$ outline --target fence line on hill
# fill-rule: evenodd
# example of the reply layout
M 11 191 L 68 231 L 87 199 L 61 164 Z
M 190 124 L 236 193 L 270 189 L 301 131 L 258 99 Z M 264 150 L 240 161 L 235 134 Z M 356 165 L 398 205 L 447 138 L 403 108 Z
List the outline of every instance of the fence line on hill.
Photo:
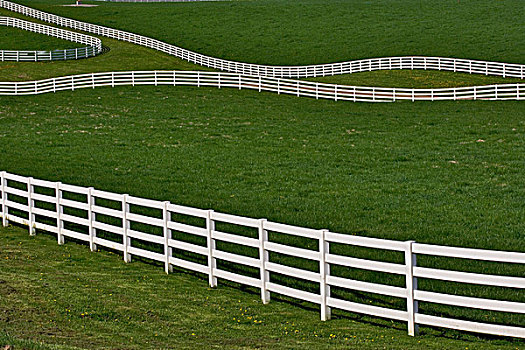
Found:
M 0 61 L 32 61 L 30 62 L 76 59 L 91 57 L 96 55 L 102 52 L 102 44 L 101 40 L 95 37 L 58 28 L 12 17 L 8 17 L 0 16 L 0 26 L 7 26 L 46 35 L 78 43 L 89 45 L 84 47 L 50 51 L 8 50 L 0 50 Z
M 204 55 L 154 39 L 133 33 L 71 19 L 48 13 L 5 0 L 0 0 L 0 7 L 51 23 L 115 39 L 129 42 L 157 50 L 196 64 L 220 70 L 246 75 L 289 78 L 295 78 L 316 77 L 388 69 L 425 69 L 449 71 L 517 78 L 523 79 L 525 75 L 525 65 L 464 59 L 436 57 L 408 56 L 404 57 L 391 57 L 367 59 L 326 64 L 297 66 L 275 66 L 251 64 L 221 59 Z
M 57 234 L 58 243 L 63 244 L 66 237 L 86 242 L 94 252 L 98 245 L 122 252 L 126 263 L 135 255 L 163 263 L 167 274 L 176 266 L 207 275 L 210 286 L 215 287 L 219 278 L 260 289 L 263 303 L 269 303 L 271 292 L 320 305 L 321 320 L 330 320 L 332 308 L 406 322 L 410 336 L 416 334 L 418 324 L 512 337 L 525 338 L 525 328 L 432 315 L 421 312 L 418 308 L 419 302 L 520 314 L 525 314 L 525 303 L 448 294 L 429 290 L 418 289 L 418 279 L 439 280 L 517 290 L 525 290 L 525 278 L 503 275 L 482 274 L 417 265 L 417 255 L 426 255 L 470 261 L 488 261 L 514 265 L 525 264 L 525 253 L 442 246 L 356 236 L 256 219 L 182 206 L 165 201 L 158 201 L 77 186 L 47 181 L 0 172 L 0 185 L 2 222 L 5 227 L 10 222 L 28 225 L 30 234 L 35 234 L 37 229 Z M 367 282 L 330 272 L 333 266 L 339 266 L 400 276 L 404 278 L 404 286 Z M 351 301 L 330 292 L 333 287 L 388 296 L 403 301 L 404 307 L 378 306 L 363 302 Z M 404 263 L 370 260 L 353 256 L 353 247 L 361 247 L 399 254 Z M 307 260 L 315 264 L 316 268 L 294 267 L 274 260 L 274 253 Z M 301 247 L 276 241 L 276 237 L 296 237 L 311 244 Z M 225 261 L 258 271 L 254 273 L 227 270 Z M 300 281 L 309 281 L 315 285 L 315 291 L 302 289 Z M 242 252 L 225 249 L 221 242 L 243 248 Z M 274 273 L 293 279 L 291 285 L 275 278 Z M 344 254 L 331 252 L 334 245 L 345 247 Z M 184 256 L 185 251 L 200 256 L 201 260 Z M 243 229 L 243 233 L 235 232 L 224 223 Z M 188 239 L 201 239 L 200 243 Z
M 359 102 L 390 102 L 402 100 L 417 101 L 467 100 L 525 100 L 525 83 L 492 85 L 454 88 L 420 89 L 393 88 L 350 86 L 279 78 L 256 76 L 247 76 L 233 73 L 194 71 L 130 71 L 126 72 L 112 72 L 92 73 L 46 79 L 36 81 L 14 82 L 0 82 L 0 95 L 32 95 L 52 92 L 109 86 L 113 87 L 124 85 L 149 85 L 190 86 L 246 89 L 309 97 L 319 99 L 341 100 Z

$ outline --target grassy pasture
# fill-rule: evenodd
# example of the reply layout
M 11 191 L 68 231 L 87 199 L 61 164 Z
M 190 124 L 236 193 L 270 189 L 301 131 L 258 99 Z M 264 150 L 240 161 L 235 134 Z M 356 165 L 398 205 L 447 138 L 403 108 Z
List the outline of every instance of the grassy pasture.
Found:
M 523 246 L 525 115 L 522 102 L 464 102 L 365 104 L 325 101 L 230 89 L 151 87 L 120 87 L 24 97 L 0 97 L 0 169 L 26 175 L 242 215 L 360 235 L 468 247 L 524 251 Z M 42 309 L 41 318 L 27 326 L 10 321 L 1 329 L 0 341 L 30 348 L 53 348 L 36 342 L 83 347 L 93 343 L 112 348 L 145 346 L 271 348 L 278 342 L 282 347 L 429 348 L 522 348 L 524 342 L 475 337 L 457 332 L 424 329 L 422 338 L 407 338 L 403 325 L 367 318 L 337 319 L 327 323 L 318 322 L 318 312 L 276 303 L 262 307 L 257 294 L 238 293 L 236 289 L 205 290 L 206 283 L 184 275 L 165 277 L 161 268 L 140 264 L 124 265 L 114 255 L 90 254 L 85 247 L 70 245 L 58 249 L 50 236 L 26 237 L 17 229 L 1 230 L 0 279 L 23 293 L 9 293 L 0 307 L 13 314 L 12 300 L 22 307 L 17 319 L 24 320 L 33 309 Z M 380 37 L 380 23 L 370 23 L 370 11 L 385 2 L 332 2 L 306 1 L 301 3 L 277 1 L 177 4 L 108 4 L 83 10 L 56 6 L 59 2 L 36 0 L 26 4 L 60 14 L 150 35 L 197 51 L 221 57 L 270 64 L 319 63 L 365 57 L 420 54 L 450 56 L 519 62 L 523 39 L 514 35 L 524 14 L 510 11 L 515 1 L 500 2 L 480 17 L 489 2 L 481 1 L 475 5 L 449 1 L 431 5 L 415 1 L 399 1 L 399 8 L 374 13 L 385 24 L 401 29 Z M 108 39 L 102 40 L 112 51 L 95 58 L 73 62 L 35 63 L 3 63 L 0 70 L 0 80 L 25 80 L 85 72 L 139 69 L 195 69 L 193 65 L 148 49 Z M 498 78 L 426 71 L 383 71 L 325 78 L 329 82 L 385 86 L 434 87 L 483 84 L 502 80 Z M 524 301 L 521 293 L 422 280 L 419 285 L 450 293 Z M 525 319 L 495 313 L 422 305 L 424 312 L 525 326 Z M 470 265 L 460 261 L 421 258 L 418 263 L 477 272 L 525 276 L 523 267 L 502 268 L 495 264 Z M 268 317 L 263 329 L 226 324 L 239 299 Z M 111 307 L 102 304 L 92 289 L 56 273 L 60 267 L 66 276 L 80 274 L 87 285 L 100 290 L 104 284 L 123 294 Z M 427 15 L 429 30 L 410 36 L 415 26 L 395 18 L 403 9 L 411 16 Z M 355 18 L 345 29 L 359 34 L 368 25 L 374 45 L 347 35 L 326 35 L 337 31 L 337 22 Z M 215 309 L 189 304 L 207 298 L 211 292 L 228 305 L 219 317 Z M 361 280 L 401 285 L 402 281 L 359 271 L 343 271 Z M 185 304 L 202 319 L 188 318 L 182 309 L 159 311 L 152 305 Z M 364 250 L 356 252 L 365 258 L 397 261 L 401 258 Z M 317 13 L 322 8 L 333 12 L 308 21 L 290 15 Z M 287 334 L 289 323 L 304 320 L 299 336 Z M 398 300 L 371 297 L 375 305 L 401 306 Z M 154 292 L 150 301 L 142 301 L 144 293 L 159 285 L 172 292 Z M 156 22 L 133 28 L 137 17 L 155 16 Z M 201 338 L 190 335 L 204 321 L 212 323 Z M 488 20 L 482 27 L 480 19 L 505 14 L 505 26 Z M 44 245 L 32 254 L 14 247 L 20 240 L 26 248 Z M 351 300 L 369 300 L 371 295 L 343 294 Z M 16 282 L 18 274 L 22 265 L 28 281 Z M 355 330 L 360 342 L 342 341 Z M 94 302 L 91 319 L 80 315 Z M 50 301 L 54 293 L 64 298 L 59 306 Z M 139 275 L 147 276 L 140 288 L 133 288 Z M 30 262 L 38 265 L 12 263 L 32 255 Z M 244 20 L 224 25 L 239 13 Z M 112 273 L 100 278 L 101 264 Z M 55 276 L 41 283 L 38 273 Z M 279 261 L 294 265 L 300 262 L 277 257 Z M 465 23 L 478 24 L 462 32 L 450 31 L 464 29 Z M 488 49 L 485 34 L 495 38 Z M 144 310 L 164 313 L 145 317 Z M 290 32 L 299 32 L 294 40 L 287 39 Z M 63 249 L 80 258 L 65 257 Z M 219 248 L 237 253 L 235 246 Z M 496 39 L 509 38 L 505 47 Z M 129 311 L 138 318 L 125 320 Z M 45 282 L 44 288 L 28 288 Z M 67 297 L 58 290 L 71 290 Z M 293 240 L 287 243 L 309 246 Z M 315 31 L 324 21 L 323 31 Z M 417 46 L 423 51 L 409 51 Z
M 384 70 L 382 71 L 365 72 L 322 77 L 309 78 L 306 80 L 345 85 L 411 88 L 444 88 L 498 84 L 524 83 L 524 80 L 518 79 L 462 73 L 440 71 L 418 70 Z
M 78 43 L 60 39 L 42 34 L 35 33 L 12 27 L 0 26 L 0 49 L 5 50 L 18 50 L 39 51 L 43 50 L 47 51 L 68 49 L 82 47 L 83 45 Z
M 336 0 L 332 1 L 316 0 L 294 1 L 270 0 L 184 3 L 160 3 L 156 4 L 91 2 L 100 6 L 89 8 L 77 8 L 58 6 L 72 1 L 66 0 L 21 0 L 20 3 L 61 15 L 146 35 L 208 55 L 245 62 L 280 65 L 317 64 L 364 58 L 405 55 L 419 55 L 453 57 L 521 63 L 525 54 L 525 38 L 523 34 L 525 15 L 522 0 L 493 1 L 489 0 L 467 1 L 447 0 L 436 2 L 416 0 L 398 0 L 393 3 L 389 0 Z
M 11 172 L 147 197 L 170 200 L 181 204 L 301 225 L 396 239 L 416 239 L 423 242 L 508 250 L 519 249 L 524 228 L 522 217 L 524 209 L 522 180 L 525 124 L 522 102 L 465 102 L 365 104 L 326 101 L 231 89 L 171 87 L 123 87 L 91 89 L 27 97 L 2 97 L 0 146 L 3 151 L 2 168 Z
M 2 169 L 15 173 L 149 198 L 171 201 L 175 203 L 303 226 L 376 237 L 469 247 L 520 251 L 522 243 L 524 205 L 522 181 L 525 126 L 520 102 L 507 102 L 359 104 L 316 100 L 230 89 L 152 87 L 124 88 L 107 88 L 19 98 L 3 97 L 6 108 L 0 113 L 0 146 L 3 150 Z M 419 286 L 443 292 L 520 301 L 523 297 L 519 292 L 421 280 Z M 419 264 L 447 268 L 451 264 L 463 271 L 524 276 L 523 267 L 502 267 L 497 264 L 480 264 L 422 257 Z M 421 308 L 426 312 L 485 320 L 488 316 L 496 322 L 525 325 L 523 317 L 428 305 Z M 343 268 L 339 273 L 363 280 L 403 286 L 403 279 Z M 351 252 L 366 258 L 400 262 L 403 256 L 365 249 Z M 404 309 L 401 299 L 376 297 L 373 304 Z M 302 266 L 315 271 L 317 266 L 301 260 L 275 256 L 273 261 Z M 314 242 L 285 238 L 284 243 L 315 249 Z M 343 297 L 359 301 L 368 300 L 369 295 L 342 292 Z M 218 248 L 235 253 L 254 254 L 243 248 L 225 245 Z M 300 283 L 303 289 L 316 291 L 313 283 Z M 224 266 L 229 271 L 238 271 L 238 266 Z M 283 279 L 281 283 L 298 283 Z
M 161 268 L 139 262 L 123 264 L 121 257 L 108 252 L 90 253 L 88 247 L 74 244 L 57 247 L 55 238 L 47 235 L 28 236 L 26 231 L 16 227 L 0 228 L 0 345 L 11 344 L 16 349 L 48 350 L 99 349 L 206 349 L 224 347 L 230 349 L 295 349 L 299 348 L 319 349 L 523 349 L 523 342 L 488 337 L 482 338 L 456 332 L 444 332 L 423 327 L 421 336 L 414 338 L 407 336 L 403 326 L 380 320 L 335 311 L 334 320 L 327 322 L 319 321 L 317 312 L 308 305 L 277 297 L 269 305 L 262 305 L 257 291 L 237 287 L 229 288 L 222 282 L 217 289 L 207 288 L 207 280 L 179 271 L 166 276 Z
M 21 81 L 42 79 L 68 75 L 98 72 L 133 70 L 177 69 L 182 70 L 203 70 L 204 68 L 154 50 L 119 41 L 106 38 L 101 38 L 104 46 L 109 47 L 110 51 L 88 59 L 62 61 L 44 62 L 0 62 L 0 81 Z M 62 40 L 21 30 L 16 36 L 8 35 L 4 37 L 0 47 L 18 47 L 22 45 L 29 48 L 38 47 L 41 42 L 46 43 L 48 39 L 55 39 L 62 43 Z M 0 8 L 0 15 L 16 17 L 27 20 L 31 19 Z M 75 45 L 75 43 L 65 41 L 65 45 Z M 5 28 L 0 27 L 0 34 Z
M 70 17 L 151 36 L 202 53 L 230 59 L 267 64 L 308 64 L 393 55 L 448 55 L 449 51 L 435 52 L 426 48 L 419 51 L 401 50 L 407 43 L 401 40 L 396 42 L 400 50 L 387 54 L 387 46 L 383 46 L 384 51 L 365 54 L 372 46 L 363 42 L 351 52 L 347 52 L 348 48 L 356 45 L 339 41 L 344 39 L 333 35 L 335 24 L 329 21 L 324 24 L 330 35 L 323 32 L 323 40 L 316 37 L 321 22 L 327 19 L 322 16 L 306 23 L 301 22 L 301 29 L 295 21 L 300 21 L 297 16 L 287 17 L 291 11 L 305 16 L 318 9 L 319 3 L 314 1 L 304 2 L 300 5 L 286 2 L 234 2 L 222 3 L 212 2 L 185 4 L 181 3 L 162 3 L 144 4 L 95 2 L 100 6 L 92 8 L 76 8 L 57 6 L 68 1 L 30 1 L 27 5 Z M 21 63 L 0 63 L 0 81 L 17 81 L 94 72 L 132 70 L 173 70 L 201 70 L 206 69 L 156 51 L 101 37 L 105 46 L 111 49 L 109 53 L 87 60 L 33 64 Z M 433 71 L 379 71 L 310 79 L 323 82 L 362 86 L 411 87 L 415 88 L 450 87 L 523 82 L 517 79 Z M 240 27 L 231 32 L 232 28 L 219 21 L 211 21 L 207 16 L 211 13 L 220 18 L 232 16 L 232 5 L 236 13 L 240 13 L 246 20 L 235 24 Z M 266 26 L 280 20 L 279 30 L 294 32 L 301 38 L 290 43 Z M 454 57 L 489 59 L 512 61 L 512 56 L 491 57 L 484 52 L 482 56 L 464 56 L 457 54 L 449 54 Z M 355 2 L 359 6 L 351 8 L 357 18 L 370 9 L 361 2 Z M 346 21 L 347 11 L 334 11 L 329 15 L 337 18 L 337 22 Z M 155 21 L 136 27 L 131 24 L 142 18 L 155 17 Z M 274 53 L 268 50 L 276 45 L 276 51 L 288 56 L 288 60 L 276 60 Z M 359 26 L 368 24 L 361 19 L 350 24 L 352 33 Z M 1 9 L 0 15 L 15 16 L 28 20 L 32 19 Z M 329 8 L 337 5 L 339 9 L 349 9 L 338 2 L 322 5 Z M 390 21 L 399 21 L 395 12 L 386 14 Z M 200 25 L 192 24 L 188 33 L 187 21 L 202 21 Z M 429 33 L 422 32 L 426 40 L 435 40 Z M 512 46 L 519 51 L 521 41 L 517 40 Z M 258 34 L 253 33 L 255 22 L 259 23 Z M 490 26 L 483 24 L 480 35 Z M 338 48 L 334 53 L 326 45 Z M 411 6 L 411 2 L 404 0 L 404 6 Z M 510 49 L 501 47 L 498 54 Z M 392 25 L 405 26 L 404 21 Z M 17 45 L 12 36 L 10 45 Z M 302 55 L 310 59 L 297 60 Z M 254 57 L 245 56 L 248 50 Z M 181 23 L 177 18 L 186 18 Z M 506 5 L 501 11 L 508 10 Z M 298 52 L 298 43 L 302 49 Z

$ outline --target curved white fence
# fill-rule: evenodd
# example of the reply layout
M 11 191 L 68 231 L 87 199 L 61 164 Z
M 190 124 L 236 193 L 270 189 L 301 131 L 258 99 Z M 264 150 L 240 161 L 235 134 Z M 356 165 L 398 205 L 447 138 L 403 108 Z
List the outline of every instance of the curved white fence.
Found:
M 406 322 L 410 336 L 416 334 L 418 324 L 512 337 L 525 338 L 525 328 L 500 324 L 432 315 L 419 311 L 418 302 L 494 311 L 519 315 L 525 315 L 525 302 L 497 300 L 418 289 L 418 278 L 494 287 L 525 293 L 525 280 L 523 276 L 494 275 L 442 269 L 431 266 L 417 266 L 417 256 L 422 255 L 461 259 L 475 266 L 481 261 L 497 262 L 501 265 L 525 265 L 525 253 L 452 247 L 362 237 L 250 218 L 182 206 L 170 203 L 53 182 L 39 180 L 1 172 L 0 177 L 1 210 L 3 225 L 13 222 L 29 226 L 30 234 L 35 234 L 35 228 L 57 234 L 58 244 L 63 244 L 65 237 L 87 242 L 92 250 L 96 250 L 97 245 L 123 252 L 125 262 L 129 262 L 134 255 L 163 263 L 168 274 L 174 266 L 208 275 L 210 287 L 216 286 L 219 278 L 260 289 L 262 301 L 268 303 L 272 292 L 320 305 L 321 319 L 326 320 L 330 318 L 332 308 Z M 336 266 L 345 267 L 404 277 L 404 284 L 373 283 L 330 272 Z M 339 293 L 333 293 L 336 288 L 377 294 L 394 298 L 403 304 L 372 305 L 370 300 L 351 301 Z M 359 258 L 355 256 L 355 247 L 365 247 L 378 252 L 393 252 L 399 256 L 397 263 Z M 276 254 L 309 260 L 315 268 L 293 267 L 275 258 Z M 297 237 L 305 244 L 299 247 L 276 241 L 276 237 Z M 221 241 L 242 249 L 236 252 L 223 250 Z M 243 228 L 243 234 L 235 233 L 224 223 Z M 315 289 L 305 287 L 301 280 L 315 285 Z M 246 268 L 231 269 L 225 262 Z M 285 276 L 294 282 L 288 283 L 276 276 Z M 334 246 L 338 246 L 338 254 L 331 251 Z M 193 253 L 193 257 L 188 257 L 185 252 Z
M 196 64 L 213 68 L 245 75 L 296 78 L 313 77 L 355 73 L 375 70 L 398 69 L 429 69 L 518 78 L 524 79 L 525 75 L 525 65 L 452 58 L 411 56 L 407 57 L 397 57 L 377 58 L 327 64 L 298 66 L 277 66 L 261 65 L 238 62 L 211 57 L 190 51 L 152 38 L 102 26 L 74 20 L 45 12 L 4 0 L 0 0 L 0 7 L 26 15 L 43 21 L 116 39 L 129 42 L 157 50 L 180 58 Z
M 525 100 L 525 83 L 452 88 L 423 89 L 390 88 L 351 86 L 339 85 L 297 80 L 257 76 L 249 76 L 231 73 L 195 71 L 130 71 L 126 72 L 112 72 L 94 73 L 22 82 L 0 82 L 0 95 L 32 95 L 52 92 L 109 86 L 113 87 L 124 85 L 149 85 L 190 86 L 246 89 L 308 97 L 319 99 L 341 100 L 359 102 L 390 102 L 402 100 L 417 101 L 466 100 Z
M 0 61 L 48 61 L 86 58 L 94 56 L 102 52 L 102 44 L 101 40 L 95 37 L 41 24 L 36 23 L 16 18 L 0 16 L 0 25 L 7 26 L 46 35 L 82 44 L 89 45 L 84 47 L 60 50 L 46 51 L 27 51 L 5 50 L 0 50 Z

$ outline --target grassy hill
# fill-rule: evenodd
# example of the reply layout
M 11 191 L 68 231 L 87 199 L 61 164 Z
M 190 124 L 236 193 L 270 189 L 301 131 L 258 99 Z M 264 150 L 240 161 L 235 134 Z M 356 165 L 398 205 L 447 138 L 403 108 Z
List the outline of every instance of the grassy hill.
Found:
M 525 123 L 524 101 L 490 102 L 479 101 L 372 104 L 326 101 L 231 89 L 184 87 L 117 87 L 24 97 L 0 97 L 0 170 L 46 179 L 253 217 L 263 217 L 280 222 L 367 236 L 478 248 L 525 251 L 523 243 Z M 187 274 L 164 275 L 161 268 L 139 263 L 126 265 L 109 253 L 90 254 L 85 247 L 68 244 L 61 249 L 50 236 L 26 237 L 27 233 L 12 227 L 0 231 L 0 294 L 0 342 L 30 349 L 78 348 L 195 348 L 224 347 L 249 348 L 412 348 L 523 348 L 523 341 L 474 337 L 463 333 L 423 328 L 423 337 L 408 338 L 403 324 L 340 313 L 333 321 L 321 323 L 316 308 L 286 299 L 262 307 L 258 295 L 232 288 L 206 289 L 206 282 Z M 386 1 L 253 1 L 164 4 L 122 4 L 97 2 L 94 8 L 59 7 L 67 1 L 34 0 L 23 3 L 63 15 L 148 35 L 203 53 L 231 59 L 268 64 L 324 63 L 366 57 L 421 54 L 473 58 L 523 63 L 523 11 L 515 11 L 519 1 L 438 2 L 401 0 L 389 8 Z M 165 69 L 197 69 L 194 65 L 145 48 L 104 38 L 102 42 L 112 50 L 98 57 L 71 62 L 0 64 L 0 80 L 23 80 L 97 71 Z M 324 79 L 332 82 L 387 86 L 457 86 L 503 81 L 499 78 L 427 71 L 367 72 Z M 523 301 L 520 292 L 501 292 L 494 289 L 435 283 L 442 291 Z M 488 312 L 443 309 L 445 314 L 524 325 L 525 319 Z M 480 264 L 470 271 L 525 276 L 522 266 L 504 268 L 493 264 Z M 254 316 L 264 324 L 252 323 Z
M 373 0 L 336 0 L 332 1 L 316 0 L 290 1 L 277 0 L 171 3 L 123 3 L 91 2 L 100 6 L 89 8 L 76 8 L 59 6 L 71 0 L 22 0 L 20 3 L 61 15 L 146 35 L 208 55 L 245 62 L 280 65 L 318 64 L 364 58 L 403 55 L 419 55 L 452 57 L 522 63 L 525 55 L 525 38 L 522 34 L 525 17 L 522 0 L 493 1 L 489 0 L 467 1 L 447 0 L 436 2 L 417 0 Z
M 16 349 L 48 350 L 101 349 L 204 349 L 217 348 L 240 349 L 295 349 L 299 347 L 311 349 L 507 349 L 522 349 L 523 342 L 509 342 L 502 339 L 481 338 L 456 332 L 446 333 L 425 327 L 419 337 L 409 337 L 403 327 L 386 321 L 335 311 L 334 319 L 328 322 L 319 322 L 319 315 L 307 304 L 276 296 L 270 304 L 262 305 L 257 291 L 221 283 L 217 289 L 207 288 L 207 279 L 178 271 L 167 276 L 160 267 L 138 262 L 125 265 L 119 256 L 106 252 L 92 253 L 84 246 L 73 244 L 57 247 L 55 237 L 44 235 L 29 237 L 26 230 L 0 228 L 0 346 L 10 344 Z
M 0 48 L 3 50 L 20 50 L 39 51 L 43 50 L 47 51 L 69 49 L 86 46 L 78 43 L 60 39 L 45 35 L 31 32 L 16 28 L 0 26 Z

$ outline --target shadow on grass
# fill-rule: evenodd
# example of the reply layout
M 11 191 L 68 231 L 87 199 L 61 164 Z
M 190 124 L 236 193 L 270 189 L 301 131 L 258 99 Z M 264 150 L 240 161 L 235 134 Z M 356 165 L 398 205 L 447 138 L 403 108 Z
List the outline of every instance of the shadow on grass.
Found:
M 525 341 L 508 337 L 497 336 L 493 335 L 472 333 L 437 327 L 425 326 L 420 329 L 419 335 L 454 340 L 458 340 L 470 342 L 483 341 L 496 341 L 509 342 L 519 346 L 525 346 Z M 347 320 L 385 329 L 392 329 L 406 332 L 406 324 L 400 321 L 384 319 L 337 309 L 332 309 L 332 320 Z M 312 303 L 303 301 L 272 292 L 271 301 L 285 304 L 312 312 L 320 313 L 319 306 Z M 219 287 L 223 286 L 255 296 L 260 296 L 260 289 L 221 279 Z M 175 266 L 173 266 L 173 272 L 182 274 L 195 278 L 204 282 L 208 282 L 208 275 Z M 164 268 L 164 263 L 135 255 L 133 255 L 132 261 L 142 263 L 159 268 Z M 371 297 L 367 294 L 354 291 L 351 293 L 354 297 L 364 300 L 369 300 L 375 303 L 390 304 L 383 299 Z M 107 252 L 117 255 L 122 256 L 122 252 L 106 247 L 98 246 L 97 251 Z M 67 237 L 67 241 L 85 246 L 89 249 L 89 244 L 84 241 Z M 46 231 L 36 230 L 36 234 L 56 238 L 55 234 Z M 457 318 L 457 316 L 443 311 L 439 316 L 447 318 Z M 10 223 L 10 225 L 27 230 L 28 226 L 16 223 Z

